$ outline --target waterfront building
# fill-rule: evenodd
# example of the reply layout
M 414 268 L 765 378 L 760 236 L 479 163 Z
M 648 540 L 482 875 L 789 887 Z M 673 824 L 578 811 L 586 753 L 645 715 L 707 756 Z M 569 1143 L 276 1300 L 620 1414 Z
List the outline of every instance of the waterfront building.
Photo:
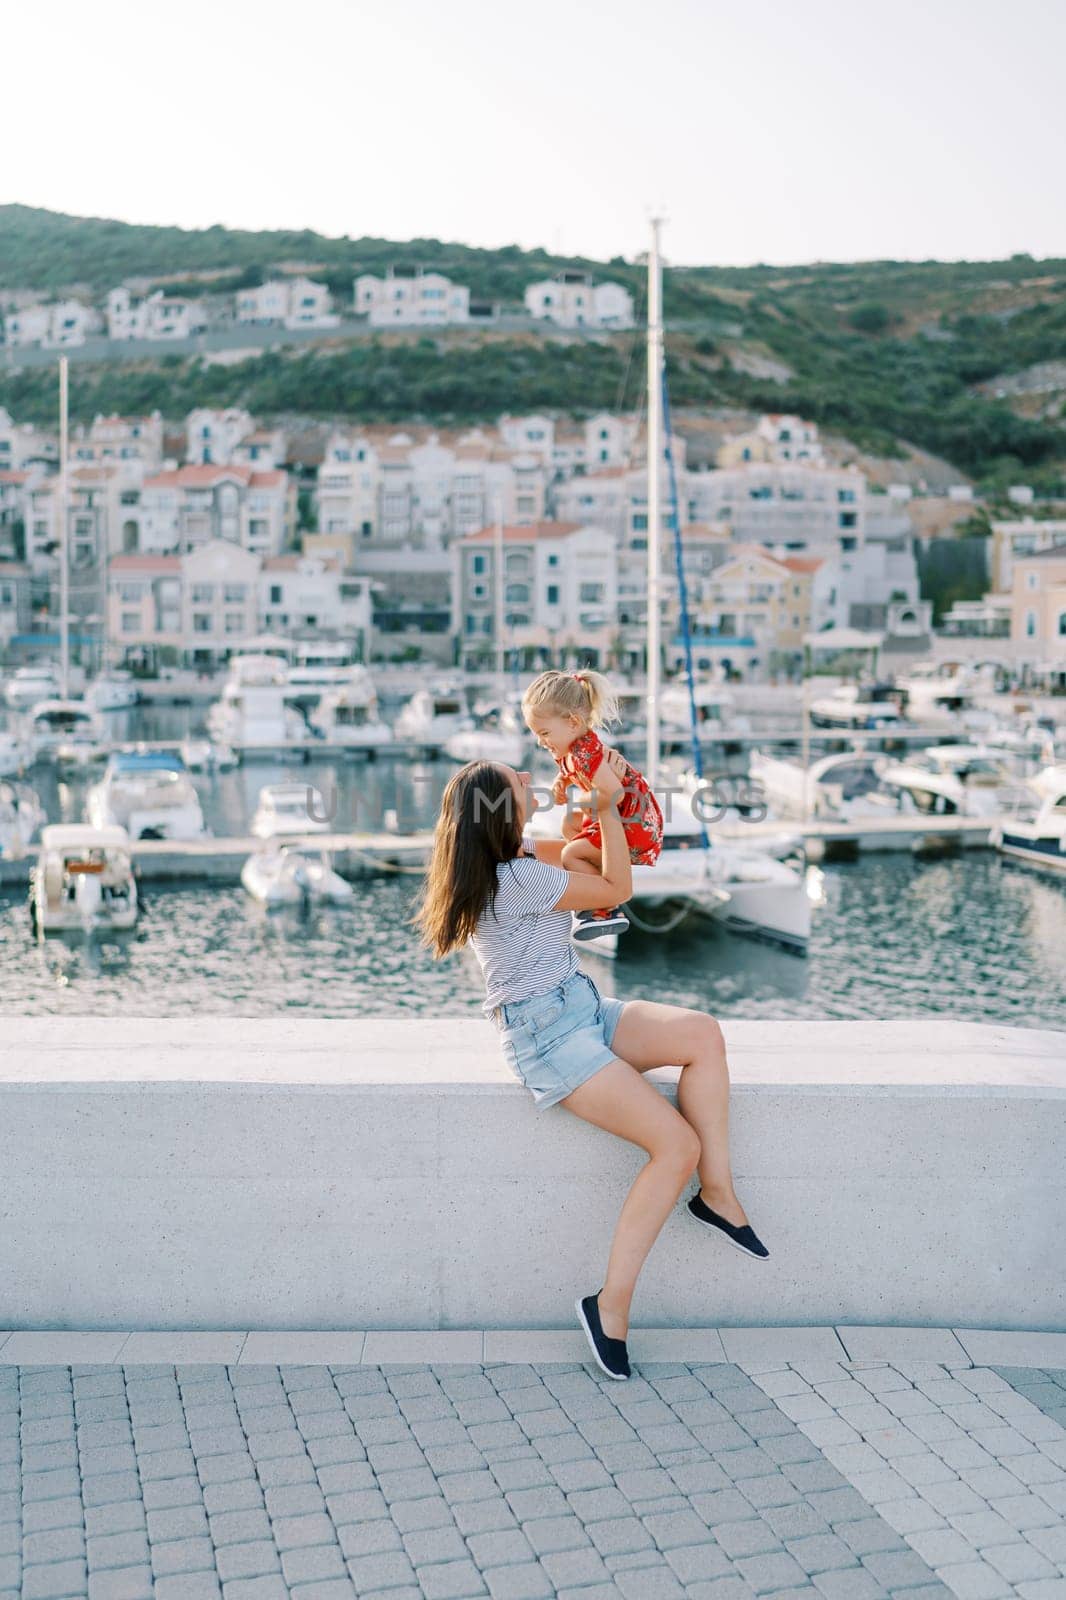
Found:
M 604 530 L 575 523 L 546 521 L 527 526 L 509 524 L 503 528 L 503 644 L 508 656 L 529 671 L 546 664 L 582 663 L 605 667 L 617 645 L 617 564 L 614 538 Z M 453 541 L 453 614 L 457 622 L 459 660 L 464 666 L 483 667 L 496 662 L 496 528 L 488 526 Z
M 286 471 L 275 469 L 257 471 L 245 465 L 218 466 L 198 464 L 165 470 L 145 478 L 141 498 L 141 523 L 139 547 L 146 553 L 180 553 L 214 540 L 232 543 L 261 558 L 281 553 L 292 541 L 295 529 L 296 488 Z
M 1037 519 L 1027 516 L 1017 520 L 992 521 L 991 583 L 994 593 L 1011 594 L 1014 588 L 1014 567 L 1016 562 L 1047 550 L 1066 542 L 1066 518 Z
M 1058 662 L 1060 669 L 1066 665 L 1066 536 L 1059 543 L 1047 545 L 1026 555 L 1014 553 L 1012 579 L 1011 638 L 1018 660 L 1031 664 Z
M 290 552 L 266 559 L 258 575 L 258 616 L 260 629 L 270 633 L 322 632 L 352 640 L 354 658 L 368 660 L 372 621 L 369 579 L 346 573 L 337 557 Z

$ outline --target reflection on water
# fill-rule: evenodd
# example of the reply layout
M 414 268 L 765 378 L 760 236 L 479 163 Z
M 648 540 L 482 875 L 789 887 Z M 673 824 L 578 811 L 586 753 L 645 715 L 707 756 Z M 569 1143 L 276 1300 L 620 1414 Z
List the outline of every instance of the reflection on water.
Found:
M 1066 1028 L 1066 888 L 983 852 L 922 864 L 905 855 L 872 856 L 824 870 L 825 904 L 816 909 L 809 955 L 803 958 L 694 924 L 661 939 L 632 930 L 623 937 L 616 963 L 583 952 L 582 963 L 606 993 L 686 1004 L 726 1017 L 872 1018 L 928 1017 Z M 359 883 L 352 903 L 303 913 L 295 909 L 268 913 L 238 888 L 145 886 L 145 910 L 136 930 L 103 938 L 51 937 L 40 947 L 32 940 L 24 897 L 0 897 L 0 1014 L 170 1015 L 195 1013 L 260 1016 L 296 1010 L 332 1017 L 476 1015 L 484 995 L 479 971 L 470 953 L 434 964 L 409 925 L 418 880 L 376 877 Z

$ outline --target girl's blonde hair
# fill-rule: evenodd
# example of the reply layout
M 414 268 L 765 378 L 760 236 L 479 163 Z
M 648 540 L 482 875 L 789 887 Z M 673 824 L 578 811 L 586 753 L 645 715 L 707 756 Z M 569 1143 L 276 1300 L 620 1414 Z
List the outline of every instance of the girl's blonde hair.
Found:
M 551 670 L 541 673 L 525 690 L 522 701 L 523 712 L 562 715 L 573 714 L 584 722 L 587 727 L 605 727 L 618 721 L 618 705 L 616 696 L 607 679 L 601 674 L 589 668 L 571 672 Z

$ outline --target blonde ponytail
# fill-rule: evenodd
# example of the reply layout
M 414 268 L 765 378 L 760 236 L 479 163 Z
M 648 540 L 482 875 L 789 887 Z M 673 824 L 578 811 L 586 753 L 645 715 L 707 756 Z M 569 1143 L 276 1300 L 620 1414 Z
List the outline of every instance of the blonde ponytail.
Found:
M 573 714 L 590 727 L 606 727 L 618 721 L 617 697 L 605 676 L 591 669 L 580 669 L 573 672 L 547 671 L 539 675 L 526 689 L 522 703 L 523 711 L 562 715 Z

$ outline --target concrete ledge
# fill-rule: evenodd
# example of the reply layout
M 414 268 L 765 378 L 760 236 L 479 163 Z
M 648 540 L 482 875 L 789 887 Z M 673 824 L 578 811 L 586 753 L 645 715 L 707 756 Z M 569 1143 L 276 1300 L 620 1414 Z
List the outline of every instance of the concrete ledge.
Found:
M 113 1353 L 117 1330 L 136 1328 L 134 1352 L 153 1330 L 214 1330 L 228 1353 L 247 1330 L 333 1330 L 372 1349 L 395 1329 L 438 1330 L 461 1348 L 467 1331 L 572 1330 L 572 1300 L 600 1284 L 612 1226 L 644 1154 L 556 1109 L 539 1112 L 503 1063 L 492 1026 L 480 1021 L 6 1018 L 0 1054 L 0 1323 L 12 1330 L 85 1330 Z M 864 1328 L 1066 1331 L 1066 1285 L 1059 1248 L 1066 1226 L 1066 1036 L 1050 1032 L 952 1023 L 737 1023 L 725 1024 L 731 1064 L 733 1165 L 739 1192 L 772 1257 L 757 1263 L 696 1228 L 680 1205 L 648 1259 L 634 1312 L 634 1329 L 719 1333 L 725 1359 L 736 1359 L 750 1330 L 809 1335 L 812 1360 L 844 1351 Z M 678 1071 L 665 1067 L 650 1080 L 672 1097 Z

